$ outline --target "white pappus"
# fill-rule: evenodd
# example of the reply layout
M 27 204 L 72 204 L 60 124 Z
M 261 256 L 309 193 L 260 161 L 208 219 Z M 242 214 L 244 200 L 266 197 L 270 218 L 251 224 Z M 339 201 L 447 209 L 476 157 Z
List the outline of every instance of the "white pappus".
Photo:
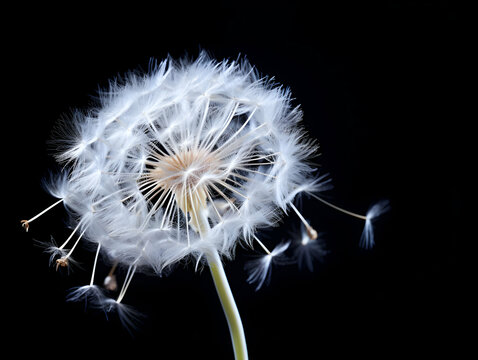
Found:
M 270 280 L 272 268 L 272 264 L 282 264 L 290 262 L 285 258 L 284 253 L 288 248 L 291 242 L 287 242 L 277 245 L 271 252 L 264 247 L 267 254 L 256 259 L 250 261 L 245 265 L 245 269 L 248 273 L 247 282 L 252 284 L 256 284 L 256 290 L 259 290 L 264 284 L 268 284 Z M 263 246 L 262 242 L 260 246 Z
M 382 215 L 390 209 L 390 204 L 388 200 L 382 200 L 370 207 L 371 208 L 367 211 L 364 229 L 361 237 L 359 245 L 364 248 L 368 249 L 372 248 L 375 244 L 373 227 L 373 223 L 376 219 Z

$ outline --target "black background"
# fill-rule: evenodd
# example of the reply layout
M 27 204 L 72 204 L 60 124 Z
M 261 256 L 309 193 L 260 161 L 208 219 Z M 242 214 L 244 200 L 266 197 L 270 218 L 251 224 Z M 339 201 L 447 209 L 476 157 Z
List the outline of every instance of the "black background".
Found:
M 224 265 L 244 323 L 251 359 L 318 359 L 343 356 L 404 356 L 449 351 L 454 355 L 465 342 L 460 333 L 465 294 L 459 257 L 462 243 L 470 241 L 463 227 L 464 205 L 465 125 L 468 120 L 461 112 L 466 80 L 462 10 L 450 1 L 416 1 L 336 2 L 314 6 L 306 2 L 199 1 L 190 3 L 144 5 L 114 2 L 111 7 L 46 5 L 5 10 L 4 17 L 14 20 L 4 28 L 4 78 L 8 79 L 4 141 L 4 191 L 6 228 L 2 298 L 9 302 L 5 309 L 7 340 L 19 354 L 33 350 L 35 355 L 59 356 L 80 355 L 169 359 L 230 359 L 232 355 L 228 329 L 207 268 L 195 274 L 193 266 L 178 267 L 169 277 L 136 275 L 124 300 L 147 316 L 132 336 L 122 328 L 116 319 L 64 301 L 69 288 L 88 283 L 94 254 L 80 248 L 77 253 L 83 267 L 67 276 L 48 267 L 48 258 L 33 240 L 65 239 L 65 214 L 59 207 L 36 221 L 26 235 L 19 226 L 19 220 L 33 215 L 53 202 L 41 187 L 41 180 L 54 165 L 46 142 L 56 121 L 74 108 L 88 109 L 98 89 L 107 87 L 109 80 L 130 70 L 147 69 L 150 58 L 197 56 L 202 48 L 218 59 L 246 56 L 261 73 L 292 89 L 295 105 L 301 105 L 307 130 L 321 143 L 320 165 L 332 176 L 335 188 L 328 194 L 335 203 L 364 214 L 371 203 L 382 198 L 389 198 L 393 209 L 377 224 L 376 247 L 368 252 L 357 247 L 363 224 L 311 200 L 303 203 L 304 212 L 320 231 L 325 231 L 330 254 L 313 274 L 291 265 L 274 268 L 271 284 L 257 293 L 247 282 L 242 265 L 255 252 L 239 249 L 237 259 Z M 279 230 L 262 234 L 268 246 L 287 238 L 287 233 L 299 220 L 291 216 Z M 109 265 L 99 264 L 97 279 L 103 279 Z

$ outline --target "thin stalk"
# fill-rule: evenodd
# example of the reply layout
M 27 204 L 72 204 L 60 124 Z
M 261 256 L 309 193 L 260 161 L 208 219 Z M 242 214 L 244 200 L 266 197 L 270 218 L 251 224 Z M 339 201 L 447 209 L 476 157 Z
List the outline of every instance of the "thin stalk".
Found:
M 243 327 L 239 312 L 227 279 L 221 260 L 217 251 L 213 250 L 205 254 L 214 283 L 227 321 L 233 346 L 235 360 L 248 360 L 248 355 L 246 341 Z M 207 218 L 201 210 L 197 213 L 193 208 L 195 215 L 198 220 L 198 227 L 201 238 L 205 239 L 209 230 L 209 225 L 207 221 Z M 186 213 L 186 219 L 188 216 Z
M 94 280 L 96 268 L 98 257 L 100 251 L 101 245 L 101 243 L 98 243 L 97 250 L 94 262 L 92 273 L 90 284 L 90 286 L 93 286 L 94 282 Z
M 312 193 L 310 193 L 311 196 L 320 201 L 328 206 L 333 208 L 348 215 L 364 220 L 367 220 L 367 216 L 358 214 L 344 209 L 337 206 L 323 199 Z
M 207 259 L 213 280 L 222 306 L 226 317 L 233 345 L 234 354 L 236 360 L 248 360 L 248 355 L 244 331 L 239 313 L 223 267 L 217 251 L 215 251 L 207 255 Z

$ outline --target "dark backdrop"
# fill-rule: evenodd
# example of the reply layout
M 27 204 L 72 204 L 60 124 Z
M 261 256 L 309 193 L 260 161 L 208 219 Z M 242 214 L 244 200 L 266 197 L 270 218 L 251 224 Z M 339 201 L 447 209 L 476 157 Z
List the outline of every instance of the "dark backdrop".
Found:
M 7 339 L 18 351 L 53 357 L 75 355 L 171 359 L 230 359 L 232 354 L 227 326 L 207 268 L 196 274 L 192 266 L 179 267 L 168 277 L 136 276 L 124 300 L 147 316 L 133 337 L 121 327 L 115 317 L 86 310 L 83 304 L 65 303 L 68 288 L 88 283 L 93 253 L 78 249 L 84 268 L 66 276 L 48 267 L 48 258 L 33 242 L 65 238 L 65 213 L 59 208 L 40 219 L 27 235 L 21 229 L 18 221 L 35 213 L 53 201 L 41 188 L 41 180 L 54 165 L 46 142 L 56 121 L 74 108 L 87 109 L 98 89 L 106 87 L 109 80 L 130 70 L 147 69 L 150 58 L 196 56 L 202 48 L 218 59 L 246 56 L 262 74 L 269 75 L 292 90 L 295 105 L 301 105 L 310 135 L 320 141 L 322 155 L 318 161 L 332 176 L 335 188 L 328 195 L 338 204 L 363 214 L 376 199 L 389 198 L 393 209 L 377 224 L 376 247 L 368 252 L 357 247 L 363 224 L 314 202 L 304 202 L 304 211 L 320 231 L 325 231 L 330 254 L 315 272 L 300 271 L 293 265 L 273 269 L 271 285 L 257 292 L 248 284 L 242 267 L 252 252 L 238 250 L 238 259 L 224 265 L 244 323 L 251 359 L 320 359 L 346 355 L 383 357 L 459 349 L 456 341 L 464 293 L 459 259 L 460 245 L 466 237 L 460 220 L 463 214 L 464 117 L 460 112 L 464 86 L 462 10 L 449 1 L 415 1 L 337 2 L 312 6 L 307 2 L 200 1 L 173 5 L 116 2 L 111 7 L 43 5 L 7 9 L 3 16 L 14 20 L 3 31 L 6 65 L 2 68 L 8 80 L 4 140 L 4 192 L 7 228 L 4 279 L 8 279 L 2 290 L 9 319 Z M 268 232 L 265 242 L 269 244 L 285 239 L 285 231 Z M 98 280 L 108 272 L 108 266 L 99 264 Z M 288 219 L 283 226 L 287 229 L 298 219 Z

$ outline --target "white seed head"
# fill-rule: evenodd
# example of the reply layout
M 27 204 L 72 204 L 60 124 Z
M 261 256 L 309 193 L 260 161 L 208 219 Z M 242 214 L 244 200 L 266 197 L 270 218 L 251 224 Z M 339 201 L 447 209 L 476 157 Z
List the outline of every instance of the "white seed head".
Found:
M 300 127 L 301 111 L 291 106 L 289 92 L 258 76 L 256 71 L 246 62 L 215 62 L 203 54 L 194 62 L 174 62 L 169 59 L 160 64 L 150 73 L 143 76 L 129 74 L 122 85 L 115 81 L 109 90 L 100 94 L 100 106 L 84 115 L 76 112 L 67 128 L 60 129 L 61 152 L 58 161 L 65 163 L 67 177 L 61 174 L 50 188 L 54 195 L 64 198 L 67 209 L 80 224 L 84 239 L 100 244 L 103 251 L 121 263 L 136 266 L 147 265 L 159 272 L 187 256 L 200 257 L 209 251 L 217 251 L 224 256 L 232 256 L 234 248 L 241 239 L 249 243 L 257 228 L 274 225 L 278 219 L 279 209 L 286 210 L 302 188 L 309 190 L 318 183 L 314 170 L 306 161 L 315 151 L 314 143 L 307 140 Z

